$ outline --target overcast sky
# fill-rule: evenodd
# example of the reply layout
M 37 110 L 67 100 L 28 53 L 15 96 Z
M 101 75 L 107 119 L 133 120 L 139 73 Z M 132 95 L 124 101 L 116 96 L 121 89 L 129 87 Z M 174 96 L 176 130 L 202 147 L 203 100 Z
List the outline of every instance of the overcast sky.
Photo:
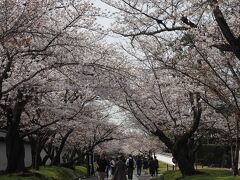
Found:
M 101 9 L 103 12 L 107 12 L 114 13 L 118 11 L 114 8 L 108 5 L 100 0 L 91 0 L 92 3 L 97 7 L 101 8 Z M 97 22 L 103 26 L 104 30 L 106 30 L 110 28 L 112 24 L 113 22 L 114 24 L 114 19 L 110 17 L 108 18 L 103 17 L 99 17 L 98 19 L 97 17 Z M 124 38 L 112 33 L 110 33 L 107 39 L 108 42 L 113 43 L 122 43 L 124 42 Z

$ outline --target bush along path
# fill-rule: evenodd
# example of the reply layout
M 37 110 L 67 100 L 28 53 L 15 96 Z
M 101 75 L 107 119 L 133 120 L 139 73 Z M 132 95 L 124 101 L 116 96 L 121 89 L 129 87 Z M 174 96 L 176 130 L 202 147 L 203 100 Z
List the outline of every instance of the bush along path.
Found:
M 52 166 L 50 167 L 40 167 L 40 169 L 39 170 L 35 170 L 31 169 L 28 173 L 20 174 L 15 174 L 0 176 L 0 180 L 43 180 L 69 180 L 80 179 L 85 178 L 87 174 L 87 170 L 85 167 L 81 166 L 76 166 L 74 170 L 62 167 Z

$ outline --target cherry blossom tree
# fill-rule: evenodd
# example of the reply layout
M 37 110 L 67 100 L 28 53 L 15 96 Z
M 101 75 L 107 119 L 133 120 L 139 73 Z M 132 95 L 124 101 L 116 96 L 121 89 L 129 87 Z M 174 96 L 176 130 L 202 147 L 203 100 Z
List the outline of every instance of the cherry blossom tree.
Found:
M 7 171 L 10 172 L 20 171 L 24 169 L 24 148 L 22 140 L 19 133 L 19 126 L 21 121 L 21 117 L 26 105 L 41 93 L 39 87 L 44 86 L 56 75 L 58 75 L 61 68 L 66 70 L 66 66 L 81 65 L 90 58 L 87 54 L 93 50 L 93 42 L 98 41 L 98 37 L 89 38 L 87 30 L 93 30 L 97 27 L 95 24 L 95 18 L 98 13 L 98 9 L 94 8 L 88 1 L 70 1 L 66 2 L 58 1 L 19 1 L 11 0 L 1 2 L 1 13 L 0 20 L 2 25 L 0 34 L 1 44 L 1 64 L 0 87 L 1 111 L 4 116 L 2 119 L 3 126 L 6 126 L 8 131 L 6 139 L 8 164 Z M 54 79 L 49 85 L 57 82 Z
M 147 59 L 154 60 L 157 68 L 164 68 L 172 71 L 173 76 L 184 82 L 190 82 L 196 86 L 188 87 L 193 92 L 197 94 L 198 98 L 202 100 L 216 111 L 224 116 L 231 114 L 235 117 L 236 135 L 239 130 L 238 119 L 239 114 L 238 81 L 238 77 L 239 45 L 239 18 L 238 20 L 239 10 L 238 1 L 219 1 L 215 0 L 209 1 L 140 1 L 128 1 L 124 0 L 114 1 L 106 1 L 105 2 L 119 10 L 117 17 L 115 32 L 131 39 L 131 45 L 138 49 L 137 54 L 144 54 L 145 58 L 139 58 L 143 61 L 147 61 Z M 235 150 L 234 167 L 233 165 L 234 174 L 237 174 L 237 166 L 239 147 L 237 142 Z M 196 173 L 194 170 L 186 172 L 180 167 L 181 171 L 183 175 Z M 238 139 L 238 134 L 235 138 Z
M 8 163 L 7 172 L 24 171 L 24 153 L 23 138 L 28 137 L 32 143 L 33 161 L 37 167 L 40 161 L 40 153 L 43 149 L 48 154 L 42 161 L 51 160 L 52 164 L 59 164 L 62 152 L 67 148 L 70 153 L 73 162 L 76 154 L 85 154 L 91 152 L 101 144 L 125 135 L 114 122 L 109 122 L 109 117 L 105 116 L 96 100 L 107 101 L 123 109 L 125 113 L 123 118 L 131 120 L 133 126 L 158 137 L 172 153 L 178 164 L 183 175 L 191 175 L 197 173 L 194 167 L 194 153 L 197 149 L 199 141 L 206 129 L 217 128 L 224 131 L 229 130 L 232 135 L 230 139 L 232 148 L 235 144 L 232 163 L 235 176 L 238 172 L 239 132 L 239 77 L 240 41 L 238 36 L 239 32 L 239 4 L 237 0 L 220 1 L 214 0 L 204 1 L 174 0 L 170 1 L 116 0 L 102 0 L 116 9 L 116 23 L 112 27 L 112 31 L 129 39 L 130 46 L 123 45 L 124 52 L 116 46 L 110 45 L 104 41 L 104 32 L 99 33 L 102 29 L 96 22 L 96 17 L 100 15 L 100 9 L 95 7 L 87 0 L 74 0 L 66 1 L 44 0 L 40 2 L 36 0 L 26 0 L 21 2 L 16 0 L 0 1 L 0 21 L 2 25 L 0 32 L 0 56 L 1 60 L 0 81 L 0 125 L 8 130 L 6 139 Z M 138 143 L 131 146 L 125 146 L 125 150 L 132 151 Z

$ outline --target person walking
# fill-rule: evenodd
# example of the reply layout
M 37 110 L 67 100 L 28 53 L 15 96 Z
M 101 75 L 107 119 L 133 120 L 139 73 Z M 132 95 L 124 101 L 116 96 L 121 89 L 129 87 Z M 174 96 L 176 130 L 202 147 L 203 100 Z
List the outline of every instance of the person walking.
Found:
M 146 157 L 144 157 L 143 164 L 143 169 L 147 169 L 148 167 L 148 161 Z
M 153 158 L 154 157 L 150 157 L 149 164 L 149 172 L 151 176 L 154 176 L 155 170 L 155 164 Z
M 124 160 L 124 157 L 122 156 L 117 158 L 116 159 L 115 170 L 114 175 L 112 179 L 113 180 L 127 180 L 126 176 L 126 172 L 127 168 L 126 165 L 123 160 Z
M 113 157 L 111 161 L 110 160 L 111 172 L 111 176 L 113 176 L 115 172 L 115 167 L 116 163 Z
M 106 174 L 106 170 L 108 163 L 106 159 L 105 154 L 101 154 L 100 158 L 97 160 L 97 166 L 98 176 L 98 180 L 104 180 Z
M 141 176 L 141 171 L 143 162 L 141 158 L 141 156 L 138 156 L 136 163 L 137 167 L 137 175 L 140 176 Z
M 133 178 L 133 171 L 135 167 L 135 163 L 136 164 L 131 154 L 130 154 L 127 160 L 126 159 L 126 163 L 128 174 L 128 180 L 132 180 Z
M 159 164 L 158 160 L 156 156 L 154 156 L 154 160 L 155 170 L 155 174 L 154 172 L 155 176 L 158 176 L 158 172 Z
M 109 178 L 110 168 L 110 162 L 107 158 L 106 161 L 107 159 L 107 165 L 105 170 L 105 174 L 107 179 Z

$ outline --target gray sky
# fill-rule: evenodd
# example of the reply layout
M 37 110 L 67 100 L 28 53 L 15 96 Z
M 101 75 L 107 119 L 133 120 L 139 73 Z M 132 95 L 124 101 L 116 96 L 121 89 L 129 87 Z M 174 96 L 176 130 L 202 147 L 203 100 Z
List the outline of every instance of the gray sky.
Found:
M 109 16 L 112 13 L 116 13 L 117 11 L 116 9 L 108 5 L 100 0 L 90 0 L 95 6 L 101 8 L 101 11 L 105 12 L 103 13 L 108 13 L 109 11 Z M 104 17 L 98 17 L 96 22 L 102 25 L 104 30 L 108 30 L 111 26 L 113 22 L 114 24 L 114 19 L 111 17 L 108 18 Z M 111 33 L 110 32 L 107 38 L 107 41 L 110 43 L 123 43 L 125 41 L 123 37 L 121 37 L 118 35 Z

